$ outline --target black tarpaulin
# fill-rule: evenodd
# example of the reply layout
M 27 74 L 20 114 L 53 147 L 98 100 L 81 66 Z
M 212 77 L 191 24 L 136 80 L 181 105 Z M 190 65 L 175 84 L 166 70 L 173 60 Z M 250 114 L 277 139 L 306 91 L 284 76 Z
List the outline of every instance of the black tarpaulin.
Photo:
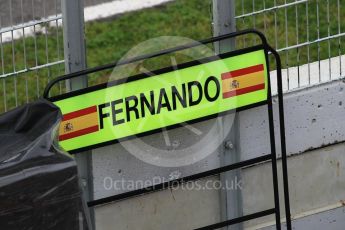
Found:
M 76 161 L 53 144 L 57 134 L 58 125 L 61 119 L 61 114 L 58 108 L 44 99 L 22 106 L 4 114 L 0 115 L 0 230 L 8 230 L 27 229 L 38 230 L 58 230 L 89 229 L 86 212 L 79 184 Z

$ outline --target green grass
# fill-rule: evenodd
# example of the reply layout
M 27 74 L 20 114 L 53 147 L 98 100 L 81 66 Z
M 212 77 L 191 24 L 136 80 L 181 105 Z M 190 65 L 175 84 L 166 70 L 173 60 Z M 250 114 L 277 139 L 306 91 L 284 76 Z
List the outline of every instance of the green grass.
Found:
M 125 14 L 105 20 L 86 23 L 87 62 L 89 67 L 101 65 L 117 61 L 127 53 L 133 47 L 152 38 L 163 36 L 181 36 L 196 40 L 212 37 L 212 25 L 211 0 L 176 0 L 175 2 L 149 9 Z M 306 7 L 305 3 L 297 6 L 298 15 L 297 19 L 298 27 L 296 27 L 296 7 L 289 7 L 286 11 L 282 9 L 251 17 L 237 20 L 237 29 L 240 30 L 254 27 L 264 32 L 270 44 L 278 49 L 297 44 L 297 31 L 299 44 L 307 41 L 306 24 L 307 26 Z M 23 74 L 0 81 L 0 113 L 5 110 L 5 100 L 8 109 L 35 99 L 41 94 L 49 79 L 63 74 L 63 64 L 51 68 Z M 56 35 L 56 28 L 50 28 L 47 41 L 44 34 L 38 34 L 34 37 L 29 37 L 25 39 L 27 62 L 27 67 L 32 67 L 36 65 L 34 49 L 36 43 L 39 52 L 37 54 L 37 64 L 44 64 L 48 61 L 56 61 L 63 56 L 63 48 L 61 27 Z M 12 63 L 12 47 L 15 53 L 16 71 L 25 68 L 23 53 L 24 48 L 23 39 L 15 41 L 13 48 L 11 43 L 3 44 L 4 64 L 4 70 L 0 65 L 0 73 L 13 71 L 14 67 Z M 309 46 L 309 61 L 314 61 L 332 56 L 338 56 L 339 39 L 322 42 L 318 48 L 317 44 Z M 303 47 L 299 49 L 282 53 L 284 67 L 297 65 L 308 61 L 308 47 Z M 309 4 L 309 41 L 314 40 L 318 38 L 316 14 L 316 0 L 311 0 Z M 328 35 L 327 24 L 327 9 L 326 1 L 320 1 L 319 9 L 320 21 L 319 36 L 324 37 Z M 337 8 L 336 1 L 330 0 L 330 31 L 332 35 L 338 33 L 337 14 Z M 166 56 L 145 62 L 145 67 L 149 69 L 157 69 L 171 64 L 170 58 Z M 90 84 L 96 84 L 106 81 L 110 71 L 90 75 Z M 238 48 L 255 44 L 259 40 L 252 37 L 237 38 Z M 264 2 L 266 8 L 273 7 L 273 0 L 255 0 L 254 10 L 260 10 L 264 8 Z M 244 0 L 244 14 L 253 11 L 253 0 Z M 151 47 L 151 51 L 167 48 L 164 43 L 158 43 Z M 237 15 L 242 14 L 242 8 L 241 1 L 237 0 L 236 5 Z M 181 54 L 176 56 L 179 63 L 189 60 L 185 55 Z M 64 88 L 62 84 L 54 88 L 53 94 L 59 93 L 59 87 Z M 345 14 L 341 10 L 341 21 L 345 21 Z M 284 4 L 284 0 L 277 0 L 277 4 Z M 332 51 L 328 54 L 328 44 Z M 343 45 L 340 53 L 345 53 Z M 47 45 L 49 53 L 44 52 Z M 285 16 L 288 20 L 287 26 L 285 22 Z M 277 23 L 277 31 L 273 30 Z M 341 3 L 344 9 L 345 4 Z M 290 0 L 286 2 L 295 2 Z

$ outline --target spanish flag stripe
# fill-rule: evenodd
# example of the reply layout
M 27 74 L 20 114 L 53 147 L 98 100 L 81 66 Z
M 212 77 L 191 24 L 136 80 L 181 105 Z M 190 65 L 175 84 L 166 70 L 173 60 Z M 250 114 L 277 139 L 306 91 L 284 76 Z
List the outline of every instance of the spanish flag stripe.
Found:
M 87 108 L 76 111 L 70 113 L 64 114 L 62 121 L 59 128 L 59 140 L 62 141 L 73 138 L 91 133 L 96 132 L 99 130 L 98 123 L 98 119 L 97 106 L 92 106 Z
M 97 111 L 97 106 L 91 106 L 93 107 L 89 107 L 81 110 L 76 111 L 63 115 L 63 120 L 61 121 L 65 121 L 82 116 L 92 113 L 98 112 Z
M 223 98 L 228 98 L 244 94 L 256 91 L 265 89 L 265 84 L 263 83 L 264 84 L 255 85 L 248 87 L 235 90 L 223 93 Z
M 63 141 L 69 139 L 84 135 L 95 132 L 97 132 L 99 129 L 98 125 L 94 126 L 93 126 L 80 130 L 70 133 L 62 135 L 59 136 L 59 141 Z
M 237 77 L 236 80 L 241 88 L 244 88 L 249 87 L 255 85 L 261 84 L 265 82 L 265 79 L 264 72 L 255 72 L 257 73 L 253 73 Z M 233 78 L 229 78 L 222 81 L 222 86 L 223 92 L 225 92 L 233 90 L 237 90 L 237 88 L 232 88 L 232 83 L 234 80 Z
M 223 81 L 224 80 L 230 78 L 240 77 L 238 76 L 240 76 L 249 74 L 259 72 L 264 70 L 264 66 L 263 64 L 259 64 L 259 65 L 252 66 L 245 68 L 232 71 L 227 73 L 223 73 L 221 77 Z
M 62 135 L 80 130 L 93 126 L 98 124 L 98 117 L 97 113 L 92 113 L 83 116 L 74 118 L 66 121 L 62 121 L 60 125 L 59 131 L 60 135 Z M 69 130 L 68 130 L 64 127 L 67 127 L 69 124 L 72 128 Z

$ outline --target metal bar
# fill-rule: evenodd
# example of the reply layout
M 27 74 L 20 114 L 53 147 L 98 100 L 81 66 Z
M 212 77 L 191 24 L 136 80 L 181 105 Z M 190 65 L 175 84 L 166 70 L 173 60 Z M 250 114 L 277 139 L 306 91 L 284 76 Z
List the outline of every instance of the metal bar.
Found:
M 46 64 L 50 63 L 49 62 L 49 53 L 48 40 L 48 36 L 49 30 L 48 32 L 49 27 L 45 26 L 45 30 L 46 30 L 44 34 L 45 38 L 45 50 L 46 60 Z M 42 6 L 43 4 L 43 13 L 45 18 L 46 16 L 46 0 L 44 0 Z M 48 81 L 49 81 L 51 76 L 50 76 L 51 74 L 50 67 L 47 67 L 48 74 L 47 78 L 48 76 Z
M 340 11 L 341 13 L 340 7 L 341 9 L 340 0 L 337 0 L 337 6 L 338 12 L 337 12 L 338 28 L 338 34 L 342 33 L 341 32 Z M 338 50 L 339 60 L 340 76 L 342 76 L 342 67 L 341 50 L 341 39 L 339 36 L 338 43 Z
M 84 33 L 84 15 L 81 9 L 83 9 L 81 0 L 75 1 L 62 0 L 63 18 L 64 43 L 65 59 L 65 69 L 66 73 L 71 73 L 86 69 L 86 53 Z M 80 78 L 71 80 L 67 86 L 68 90 L 73 90 L 87 87 L 87 76 L 81 76 Z
M 242 13 L 243 15 L 245 11 L 244 8 L 245 10 L 244 4 L 244 0 L 242 0 L 242 4 L 241 5 L 242 9 Z M 244 35 L 243 38 L 243 47 L 246 47 L 246 39 Z M 243 26 L 247 25 L 245 23 L 245 19 L 246 18 L 242 17 L 242 22 Z
M 231 33 L 236 31 L 236 23 L 234 19 L 235 13 L 235 0 L 214 0 L 213 3 L 213 32 L 214 36 L 218 36 Z M 215 43 L 215 49 L 217 53 L 226 52 L 227 52 L 234 49 L 235 47 L 235 39 L 229 39 L 228 41 L 224 41 Z
M 21 74 L 36 70 L 42 69 L 53 66 L 65 63 L 65 61 L 63 60 L 59 60 L 61 61 L 52 62 L 45 64 L 33 67 L 32 67 L 18 71 L 13 72 L 6 74 L 4 74 L 0 75 L 0 79 L 2 78 L 6 78 L 11 76 L 15 76 Z
M 25 30 L 23 27 L 22 31 L 23 35 L 22 37 L 23 45 L 23 52 L 24 66 L 25 70 L 27 67 L 27 63 L 26 46 Z M 28 77 L 26 74 L 25 79 L 25 87 L 26 103 L 30 102 L 29 101 L 28 84 Z M 23 6 L 23 0 L 20 1 L 21 11 L 21 19 L 22 23 L 24 23 L 24 19 Z
M 15 47 L 14 34 L 12 30 L 11 32 L 11 36 L 12 54 L 12 58 L 13 72 L 16 72 L 16 66 Z M 17 77 L 15 74 L 14 79 L 14 87 L 15 103 L 16 108 L 18 105 L 17 88 Z M 12 4 L 12 0 L 10 0 L 10 17 L 11 23 L 13 26 L 13 19 Z
M 287 49 L 285 52 L 286 57 L 285 60 L 285 65 L 287 72 L 287 86 L 288 90 L 290 89 L 290 85 L 289 70 L 289 53 Z M 288 35 L 288 23 L 287 8 L 284 8 L 285 14 L 284 13 L 285 17 L 285 44 L 287 48 L 289 46 Z M 286 0 L 285 0 L 285 2 L 286 4 Z
M 38 62 L 37 49 L 37 40 L 36 31 L 36 27 L 34 24 L 33 29 L 34 35 L 33 33 L 34 41 L 34 46 L 35 62 L 35 66 L 38 66 Z M 39 80 L 38 71 L 36 71 L 36 93 L 37 99 L 40 95 L 39 91 L 40 93 Z M 32 0 L 32 11 L 33 21 L 35 18 L 35 13 L 34 0 Z
M 2 74 L 6 73 L 5 72 L 4 61 L 4 55 L 3 40 L 3 36 L 4 35 L 0 34 L 0 46 L 1 58 L 1 62 Z M 7 110 L 7 102 L 6 85 L 6 79 L 3 79 L 3 100 L 5 113 Z M 2 24 L 1 20 L 1 16 L 0 18 L 0 28 Z
M 281 142 L 282 160 L 283 181 L 284 193 L 285 213 L 286 217 L 286 221 L 287 229 L 290 230 L 292 229 L 291 224 L 291 214 L 290 209 L 289 190 L 288 175 L 287 162 L 286 145 L 285 128 L 285 118 L 284 109 L 283 90 L 282 81 L 281 64 L 281 60 L 279 54 L 274 49 L 270 47 L 270 50 L 274 56 L 276 61 L 277 71 L 277 81 L 278 91 L 279 115 L 280 137 Z
M 299 20 L 298 9 L 298 5 L 295 5 L 295 15 L 296 31 L 296 44 L 300 43 L 299 42 Z M 299 67 L 300 63 L 300 51 L 298 47 L 297 49 L 297 64 L 298 80 L 298 87 L 300 87 L 300 71 Z
M 216 169 L 211 170 L 189 176 L 165 182 L 155 185 L 136 190 L 112 196 L 91 201 L 88 202 L 88 207 L 92 207 L 109 203 L 127 199 L 154 192 L 159 191 L 170 188 L 179 184 L 199 180 L 208 177 L 221 174 L 228 171 L 246 167 L 271 160 L 272 159 L 271 154 L 258 157 L 248 160 L 221 167 Z
M 219 127 L 219 137 L 213 137 L 227 142 L 231 142 L 234 147 L 232 148 L 227 148 L 224 143 L 219 149 L 220 155 L 220 165 L 222 166 L 234 163 L 239 162 L 241 158 L 240 156 L 239 123 L 239 115 L 235 113 L 228 116 L 218 117 Z M 235 8 L 235 0 L 213 0 L 213 18 L 214 36 L 224 35 L 236 31 Z M 221 220 L 233 219 L 243 215 L 242 194 L 241 190 L 219 190 L 220 194 Z M 236 49 L 235 37 L 231 39 L 223 40 L 215 43 L 215 53 L 218 54 L 229 52 Z M 220 175 L 220 179 L 221 183 L 225 184 L 235 180 L 241 180 L 241 174 L 240 170 L 235 170 L 228 172 L 226 172 Z M 233 125 L 229 133 L 225 132 L 222 128 L 227 126 L 225 125 L 232 122 Z M 231 230 L 238 230 L 243 229 L 243 226 L 239 224 Z M 231 117 L 235 115 L 235 118 Z
M 61 20 L 62 18 L 61 16 L 57 16 L 57 17 L 48 18 L 44 18 L 39 20 L 35 20 L 30 22 L 21 24 L 19 25 L 8 27 L 7 27 L 0 29 L 0 34 L 10 32 L 17 30 L 20 30 L 28 27 L 32 27 L 36 26 L 40 24 L 43 24 L 48 23 L 54 21 Z
M 275 49 L 278 49 L 278 42 L 277 27 L 277 9 L 274 9 L 274 20 L 275 36 Z M 274 4 L 275 8 L 277 6 L 277 2 L 276 1 L 278 0 L 274 0 Z
M 77 0 L 73 1 L 69 0 L 61 0 L 62 6 L 61 4 L 63 19 L 64 49 L 65 63 L 65 73 L 72 73 L 85 70 L 87 66 L 86 61 L 86 53 L 84 31 L 84 9 L 83 0 Z M 92 164 L 92 154 L 81 153 L 74 156 L 77 163 L 79 175 L 82 183 L 83 194 L 86 201 L 93 200 L 94 194 L 93 187 Z M 86 88 L 88 84 L 87 76 L 85 74 L 66 82 L 66 87 L 68 91 L 72 91 L 84 88 Z M 94 230 L 95 226 L 94 210 L 90 208 L 89 212 L 91 220 L 88 217 L 87 220 Z
M 267 112 L 268 117 L 269 129 L 269 137 L 271 154 L 271 158 L 272 160 L 271 165 L 273 181 L 274 198 L 275 210 L 275 214 L 276 228 L 277 230 L 281 230 L 280 215 L 280 207 L 279 194 L 278 175 L 277 164 L 276 147 L 275 138 L 274 123 L 273 110 L 272 101 L 271 84 L 271 80 L 269 76 L 268 78 L 268 93 L 267 91 L 268 97 Z M 269 65 L 268 53 L 266 53 L 267 65 Z M 277 68 L 278 70 L 278 65 Z M 268 69 L 269 71 L 269 66 Z
M 274 214 L 275 210 L 276 209 L 270 209 L 266 210 L 248 215 L 233 219 L 229 220 L 219 223 L 215 224 L 200 228 L 194 229 L 197 230 L 215 230 L 223 227 L 241 223 L 247 221 L 254 219 L 260 218 L 266 216 Z
M 264 20 L 263 18 L 264 22 L 264 34 L 266 34 L 267 30 L 267 21 L 266 23 L 267 19 L 267 15 L 265 11 L 263 14 L 264 14 Z M 263 0 L 263 6 L 265 10 L 266 8 L 266 0 Z
M 60 46 L 59 29 L 58 20 L 55 21 L 56 33 L 56 39 L 57 47 L 56 45 L 57 53 L 57 57 L 59 61 L 61 59 L 60 54 Z M 55 14 L 57 17 L 58 13 L 58 5 L 57 1 L 59 0 L 55 0 Z M 60 83 L 59 88 L 61 94 L 62 92 L 62 83 Z M 61 70 L 60 66 L 58 69 L 60 75 Z
M 286 3 L 282 5 L 276 5 L 275 3 L 275 6 L 270 8 L 265 9 L 256 11 L 249 13 L 236 16 L 235 19 L 244 18 L 242 17 L 247 17 L 255 15 L 272 11 L 275 11 L 279 9 L 285 8 L 291 6 L 308 2 L 308 0 L 299 0 L 299 1 L 288 3 L 284 2 Z
M 319 0 L 316 1 L 317 16 L 316 14 L 317 18 L 317 40 L 321 39 L 320 38 L 320 27 L 319 10 Z M 317 45 L 318 62 L 319 74 L 319 82 L 321 82 L 321 65 L 320 60 L 321 62 L 320 57 L 320 42 L 318 42 Z
M 307 36 L 307 44 L 308 42 L 309 44 L 310 39 L 309 24 L 309 5 L 307 1 L 306 3 L 306 21 L 307 19 L 306 23 L 307 31 L 306 30 Z M 308 83 L 310 86 L 311 82 L 310 67 L 310 45 L 308 44 L 307 47 L 307 54 L 308 70 Z
M 332 77 L 331 74 L 331 48 L 330 39 L 328 39 L 328 53 L 329 69 L 329 79 L 330 81 Z M 329 0 L 327 0 L 327 27 L 328 37 L 330 37 L 330 13 Z
M 256 29 L 256 15 L 254 14 L 252 15 L 253 21 L 253 28 Z M 255 11 L 255 0 L 252 0 L 252 9 L 254 13 Z M 254 46 L 256 43 L 256 37 L 254 37 L 253 40 Z M 234 32 L 233 30 L 232 32 Z
M 304 46 L 308 46 L 313 44 L 318 43 L 329 40 L 330 39 L 334 39 L 339 38 L 345 36 L 345 33 L 341 33 L 339 34 L 333 35 L 331 36 L 318 39 L 314 40 L 315 41 L 306 42 L 295 45 L 294 45 L 279 49 L 275 50 L 278 52 L 281 52 L 293 49 L 299 48 Z

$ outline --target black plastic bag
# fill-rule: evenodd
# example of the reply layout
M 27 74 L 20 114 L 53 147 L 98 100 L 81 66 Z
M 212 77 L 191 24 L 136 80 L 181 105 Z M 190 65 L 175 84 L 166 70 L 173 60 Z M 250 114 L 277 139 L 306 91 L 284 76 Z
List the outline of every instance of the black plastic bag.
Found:
M 68 155 L 59 149 L 54 144 L 57 134 L 57 130 L 62 116 L 58 108 L 51 103 L 43 99 L 36 102 L 28 104 L 1 115 L 0 116 L 0 230 L 7 230 L 27 229 L 38 230 L 48 230 L 52 229 L 57 230 L 89 229 L 87 212 L 79 184 L 76 161 Z

